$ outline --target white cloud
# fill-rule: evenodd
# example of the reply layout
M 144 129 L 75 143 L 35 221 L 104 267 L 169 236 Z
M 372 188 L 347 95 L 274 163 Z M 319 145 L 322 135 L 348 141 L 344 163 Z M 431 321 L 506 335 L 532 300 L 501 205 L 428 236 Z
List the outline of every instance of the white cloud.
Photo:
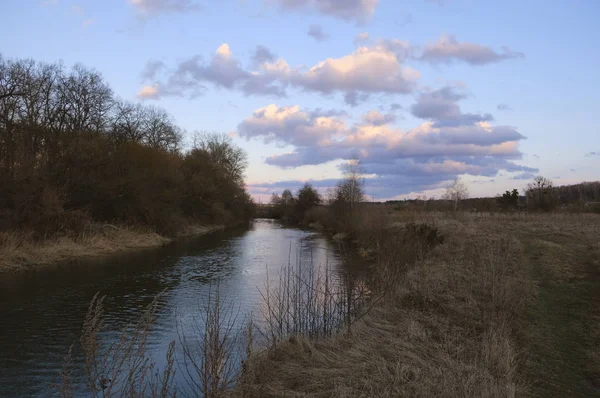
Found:
M 317 111 L 307 112 L 301 111 L 299 106 L 279 107 L 273 104 L 266 107 L 257 109 L 250 118 L 245 119 L 238 127 L 239 136 L 250 138 L 260 137 L 266 142 L 277 141 L 275 142 L 297 145 L 305 145 L 324 144 L 346 130 L 345 122 L 337 116 L 329 116 Z
M 254 71 L 244 69 L 233 55 L 228 44 L 222 44 L 209 62 L 204 62 L 200 56 L 195 56 L 178 64 L 163 80 L 157 83 L 161 88 L 160 95 L 198 95 L 198 87 L 206 83 L 219 87 L 239 90 L 248 95 L 264 95 L 285 96 L 287 87 L 294 87 L 309 91 L 325 93 L 339 92 L 346 95 L 346 102 L 355 104 L 372 93 L 383 93 L 406 94 L 413 91 L 420 76 L 419 72 L 403 64 L 407 55 L 406 42 L 395 41 L 382 41 L 372 47 L 359 47 L 353 53 L 337 58 L 329 58 L 309 68 L 300 66 L 292 67 L 282 58 L 277 59 L 268 49 L 258 46 L 253 57 L 254 63 L 263 60 Z M 142 75 L 155 79 L 160 72 L 165 70 L 164 64 L 155 61 L 148 64 Z
M 291 83 L 306 89 L 328 93 L 337 90 L 345 92 L 354 91 L 396 93 L 409 93 L 413 91 L 420 76 L 419 72 L 409 67 L 402 65 L 401 60 L 394 52 L 381 46 L 373 47 L 359 47 L 354 53 L 338 58 L 330 58 L 310 68 L 307 72 L 294 74 L 289 77 Z
M 396 116 L 393 114 L 383 114 L 377 111 L 372 110 L 362 116 L 362 119 L 366 124 L 370 124 L 376 126 L 393 123 L 396 119 Z
M 159 95 L 159 88 L 156 86 L 143 86 L 137 94 L 138 99 L 153 99 L 158 97 Z
M 228 44 L 225 43 L 220 45 L 216 52 L 217 55 L 226 60 L 230 59 L 232 54 L 230 48 Z

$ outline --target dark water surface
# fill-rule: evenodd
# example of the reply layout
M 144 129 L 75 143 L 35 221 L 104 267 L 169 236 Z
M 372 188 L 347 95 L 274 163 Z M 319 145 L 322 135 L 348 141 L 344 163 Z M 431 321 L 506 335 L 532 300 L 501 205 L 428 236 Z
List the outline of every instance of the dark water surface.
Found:
M 116 338 L 116 331 L 136 319 L 147 305 L 161 292 L 157 317 L 153 325 L 149 344 L 151 353 L 160 366 L 169 342 L 177 339 L 177 325 L 185 324 L 187 318 L 200 318 L 199 309 L 208 294 L 211 285 L 220 280 L 220 295 L 237 306 L 242 316 L 250 312 L 260 313 L 262 301 L 260 290 L 264 287 L 267 271 L 270 279 L 288 262 L 295 263 L 300 251 L 303 266 L 328 266 L 341 271 L 343 266 L 336 248 L 326 239 L 318 234 L 298 229 L 284 228 L 274 221 L 259 219 L 253 222 L 249 229 L 222 231 L 162 248 L 123 256 L 108 260 L 100 260 L 44 268 L 21 273 L 0 275 L 0 397 L 47 397 L 56 395 L 49 385 L 59 382 L 63 360 L 71 344 L 78 340 L 82 324 L 91 299 L 98 292 L 107 296 L 105 302 L 106 317 L 104 338 L 108 340 Z M 83 381 L 79 372 L 73 376 L 80 392 Z M 82 357 L 75 355 L 75 364 L 80 367 Z

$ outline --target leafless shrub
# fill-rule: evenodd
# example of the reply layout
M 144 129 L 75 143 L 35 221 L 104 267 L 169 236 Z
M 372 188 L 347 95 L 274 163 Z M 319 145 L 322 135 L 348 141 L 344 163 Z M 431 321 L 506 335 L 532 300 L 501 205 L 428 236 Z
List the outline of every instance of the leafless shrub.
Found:
M 260 332 L 266 338 L 268 347 L 273 347 L 285 338 L 302 336 L 310 338 L 328 337 L 340 331 L 345 324 L 348 328 L 361 315 L 360 309 L 370 293 L 366 285 L 347 273 L 341 275 L 333 270 L 328 263 L 321 267 L 315 265 L 312 261 L 308 264 L 303 264 L 300 250 L 293 265 L 289 264 L 280 270 L 278 283 L 275 288 L 267 273 L 267 278 L 264 289 L 261 293 L 264 302 L 263 311 L 264 321 Z
M 108 345 L 101 343 L 100 334 L 103 328 L 104 316 L 104 308 L 103 303 L 105 298 L 96 294 L 90 304 L 82 329 L 80 340 L 80 345 L 84 358 L 84 372 L 87 380 L 86 391 L 91 397 L 145 397 L 149 396 L 159 398 L 175 397 L 176 393 L 174 383 L 174 342 L 170 343 L 166 358 L 166 366 L 162 372 L 156 369 L 156 365 L 147 354 L 147 343 L 151 325 L 157 308 L 157 299 L 148 305 L 136 323 L 123 328 L 120 334 L 119 339 Z M 71 349 L 65 360 L 65 366 L 61 373 L 62 383 L 56 387 L 63 397 L 71 397 L 75 395 L 70 380 Z
M 202 315 L 201 319 L 194 319 L 190 328 L 191 332 L 185 332 L 186 325 L 178 325 L 178 333 L 183 352 L 183 358 L 181 366 L 188 389 L 186 393 L 192 396 L 202 396 L 208 398 L 216 398 L 224 396 L 231 387 L 235 384 L 240 367 L 240 359 L 238 353 L 238 349 L 241 338 L 238 320 L 239 310 L 235 311 L 233 303 L 224 303 L 221 297 L 218 283 L 216 288 L 211 287 L 207 298 L 201 309 Z

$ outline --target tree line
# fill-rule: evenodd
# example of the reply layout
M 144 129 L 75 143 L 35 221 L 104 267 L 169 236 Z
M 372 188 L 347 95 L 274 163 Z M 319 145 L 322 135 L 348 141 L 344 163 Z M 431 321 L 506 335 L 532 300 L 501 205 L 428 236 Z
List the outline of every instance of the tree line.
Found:
M 270 202 L 271 207 L 269 217 L 275 218 L 292 225 L 319 223 L 320 225 L 333 231 L 350 233 L 357 229 L 355 223 L 360 223 L 361 212 L 359 208 L 365 197 L 364 188 L 364 181 L 362 169 L 358 161 L 351 161 L 343 167 L 343 176 L 325 198 L 310 183 L 306 183 L 295 195 L 288 189 L 284 190 L 281 194 L 273 193 Z
M 502 194 L 495 197 L 483 197 L 469 198 L 467 188 L 459 179 L 455 180 L 447 189 L 440 199 L 421 197 L 415 199 L 386 201 L 386 203 L 394 205 L 399 209 L 418 208 L 443 211 L 461 209 L 491 212 L 498 211 L 530 210 L 537 211 L 552 211 L 556 210 L 573 211 L 600 212 L 600 182 L 585 182 L 571 185 L 555 186 L 552 180 L 541 176 L 537 176 L 526 186 L 521 196 L 518 189 L 507 190 Z
M 39 237 L 80 230 L 91 222 L 119 222 L 148 225 L 160 233 L 173 234 L 183 225 L 193 223 L 233 223 L 251 217 L 252 201 L 245 189 L 243 178 L 247 163 L 246 153 L 232 143 L 227 135 L 197 134 L 191 149 L 184 150 L 182 143 L 184 132 L 175 122 L 172 116 L 162 108 L 125 101 L 117 97 L 98 72 L 78 64 L 68 70 L 60 63 L 46 63 L 29 60 L 11 60 L 0 57 L 0 230 L 25 229 L 32 231 Z

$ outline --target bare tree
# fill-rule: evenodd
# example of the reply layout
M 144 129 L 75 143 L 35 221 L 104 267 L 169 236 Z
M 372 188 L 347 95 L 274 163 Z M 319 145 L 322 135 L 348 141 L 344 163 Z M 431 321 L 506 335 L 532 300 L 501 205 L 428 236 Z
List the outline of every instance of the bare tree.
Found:
M 356 205 L 364 200 L 364 182 L 362 166 L 356 158 L 343 165 L 344 177 L 338 184 L 335 191 L 335 200 L 347 204 L 351 212 L 355 209 Z
M 181 140 L 182 134 L 180 130 L 175 124 L 173 120 L 166 110 L 153 106 L 145 108 L 143 123 L 145 145 L 155 148 L 160 148 L 171 151 L 176 151 L 179 147 Z
M 245 170 L 248 165 L 248 161 L 246 153 L 240 148 L 233 144 L 231 138 L 225 134 L 211 134 L 204 132 L 198 132 L 194 134 L 193 147 L 199 149 L 206 151 L 210 156 L 211 160 L 223 167 L 229 178 L 238 183 L 242 184 L 244 179 L 244 174 Z
M 527 185 L 526 192 L 527 202 L 529 207 L 541 209 L 547 211 L 551 210 L 556 205 L 557 199 L 557 194 L 554 188 L 554 185 L 552 181 L 542 176 L 536 176 L 534 180 Z
M 145 134 L 144 129 L 145 108 L 142 105 L 120 100 L 116 100 L 114 106 L 113 111 L 113 115 L 109 132 L 112 138 L 119 142 L 142 142 Z
M 469 194 L 468 189 L 464 183 L 458 178 L 456 178 L 451 185 L 447 187 L 445 194 L 443 195 L 443 199 L 451 201 L 453 205 L 453 210 L 456 211 L 459 206 L 461 201 L 468 198 Z
M 293 195 L 291 191 L 288 189 L 286 189 L 282 192 L 281 197 L 281 203 L 286 206 L 293 204 L 294 200 L 295 200 Z
M 108 118 L 113 102 L 111 89 L 103 80 L 101 75 L 94 70 L 88 69 L 78 63 L 72 69 L 69 75 L 63 77 L 59 87 L 60 91 L 60 101 L 64 125 L 69 132 L 77 134 L 86 131 L 92 131 L 96 132 L 104 129 L 108 122 Z

